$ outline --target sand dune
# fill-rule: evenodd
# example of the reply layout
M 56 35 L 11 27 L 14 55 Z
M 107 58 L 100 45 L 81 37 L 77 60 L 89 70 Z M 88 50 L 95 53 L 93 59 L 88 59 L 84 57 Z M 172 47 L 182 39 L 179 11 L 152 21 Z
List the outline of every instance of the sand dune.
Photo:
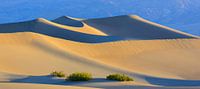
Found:
M 93 34 L 81 33 L 82 30 L 87 30 L 88 27 L 80 29 L 79 30 L 81 31 L 76 30 L 76 31 L 72 29 L 75 27 L 71 27 L 64 25 L 62 25 L 40 18 L 32 21 L 23 22 L 19 23 L 5 24 L 0 25 L 0 33 L 5 33 L 22 32 L 33 32 L 43 34 L 54 37 L 70 40 L 74 41 L 83 42 L 94 43 L 105 42 L 114 41 L 123 40 L 123 38 L 122 37 L 110 36 L 102 36 L 101 32 L 99 35 L 94 35 L 98 33 L 96 33 L 93 31 L 91 31 L 92 33 Z M 95 29 L 91 29 L 89 30 L 93 30 Z
M 198 36 L 195 36 L 182 32 L 175 30 L 171 28 L 154 23 L 144 19 L 138 16 L 134 15 L 126 15 L 122 16 L 110 17 L 106 18 L 94 19 L 84 20 L 85 23 L 95 28 L 99 29 L 103 32 L 109 35 L 125 37 L 131 39 L 166 39 L 183 38 L 195 38 Z
M 178 78 L 187 79 L 200 79 L 200 77 L 196 76 L 199 75 L 200 71 L 190 70 L 195 67 L 199 67 L 199 63 L 198 63 L 194 61 L 198 61 L 198 57 L 200 50 L 199 51 L 200 45 L 200 40 L 190 39 L 192 40 L 184 39 L 179 39 L 175 40 L 159 40 L 137 41 L 124 41 L 111 43 L 95 44 L 96 45 L 87 44 L 81 45 L 79 46 L 71 44 L 69 48 L 68 47 L 66 48 L 77 55 L 80 55 L 86 58 L 88 58 L 92 60 L 96 60 L 100 61 L 109 65 L 113 65 L 117 66 L 121 68 L 125 68 L 132 71 L 136 71 L 140 73 L 150 74 L 158 74 L 157 76 L 167 77 L 168 75 L 173 77 L 177 76 Z
M 101 78 L 107 74 L 117 72 L 126 73 L 136 78 L 135 82 L 147 84 L 141 80 L 151 83 L 154 77 L 164 78 L 197 80 L 199 79 L 198 75 L 199 71 L 190 70 L 192 69 L 190 68 L 199 67 L 198 59 L 199 47 L 199 40 L 197 39 L 164 40 L 132 41 L 124 41 L 107 43 L 97 44 L 88 44 L 69 41 L 50 37 L 33 33 L 14 33 L 12 34 L 1 34 L 0 38 L 6 40 L 1 40 L 1 48 L 4 53 L 1 57 L 2 57 L 0 70 L 3 72 L 10 73 L 28 75 L 45 75 L 54 70 L 63 70 L 69 73 L 76 71 L 83 71 L 90 72 Z M 182 62 L 187 64 L 182 65 Z M 16 58 L 12 59 L 14 55 Z M 39 67 L 35 67 L 36 64 Z M 175 58 L 177 60 L 172 60 Z M 168 54 L 164 53 L 167 52 Z M 172 55 L 177 54 L 174 56 Z
M 88 71 L 88 72 L 92 72 L 95 67 L 91 68 L 90 67 L 91 63 L 88 64 L 87 60 L 76 55 L 71 54 L 71 53 L 66 50 L 65 50 L 60 46 L 55 45 L 54 40 L 54 38 L 48 37 L 48 36 L 31 33 L 27 32 L 29 33 L 19 33 L 5 34 L 1 34 L 0 37 L 3 40 L 0 40 L 1 44 L 0 48 L 1 46 L 2 52 L 4 49 L 4 54 L 0 54 L 2 59 L 1 62 L 2 63 L 0 66 L 2 72 L 15 73 L 31 75 L 47 74 L 51 71 L 56 70 L 61 70 L 65 71 L 70 72 L 69 70 L 71 70 L 71 72 L 76 71 L 83 71 L 82 69 L 83 67 L 89 70 Z M 106 69 L 100 69 L 101 73 L 107 72 L 106 71 Z M 98 73 L 99 69 L 97 65 L 96 73 Z M 42 68 L 40 67 L 35 67 L 35 65 L 39 66 L 43 66 Z M 17 58 L 14 58 L 16 60 L 13 60 L 13 56 Z M 79 66 L 75 65 L 79 63 Z M 63 44 L 59 42 L 58 44 Z M 15 63 L 11 65 L 10 63 Z M 67 46 L 67 44 L 64 45 Z M 11 56 L 8 55 L 13 55 Z M 94 66 L 96 65 L 95 63 Z M 63 66 L 66 65 L 68 66 Z
M 4 24 L 0 25 L 0 88 L 19 89 L 27 88 L 34 89 L 34 88 L 41 89 L 53 89 L 57 88 L 66 89 L 86 89 L 90 88 L 99 89 L 151 89 L 198 89 L 200 85 L 200 76 L 199 78 L 200 71 L 194 69 L 200 67 L 199 59 L 200 47 L 200 40 L 195 36 L 185 33 L 166 27 L 144 20 L 136 16 L 118 16 L 120 17 L 115 17 L 91 20 L 81 20 L 69 17 L 61 17 L 53 21 L 49 21 L 41 18 L 36 20 L 18 23 Z M 73 72 L 91 72 L 94 76 L 94 80 L 87 82 L 77 83 L 71 82 L 67 82 L 62 79 L 52 78 L 49 73 L 56 70 L 64 71 L 67 75 Z M 117 82 L 105 80 L 105 76 L 111 73 L 123 73 L 135 78 L 135 82 Z
M 62 81 L 52 79 L 47 76 L 51 71 L 58 70 L 62 70 L 66 72 L 68 74 L 74 72 L 80 71 L 93 73 L 96 78 L 93 83 L 97 82 L 99 86 L 100 87 L 109 86 L 105 84 L 101 85 L 101 83 L 107 82 L 103 79 L 100 79 L 110 73 L 115 73 L 119 71 L 119 70 L 87 59 L 70 53 L 69 50 L 64 50 L 61 46 L 57 46 L 63 44 L 63 42 L 62 41 L 71 43 L 71 41 L 62 40 L 62 39 L 53 38 L 43 35 L 27 32 L 29 33 L 19 33 L 5 34 L 1 34 L 0 37 L 1 39 L 5 39 L 0 41 L 1 45 L 0 47 L 4 54 L 1 54 L 0 72 L 2 72 L 0 77 L 1 82 L 9 81 L 12 82 L 28 83 L 43 84 L 53 84 L 58 85 L 67 84 L 71 84 L 69 83 L 65 83 L 63 79 Z M 94 85 L 89 83 L 88 86 L 93 87 L 90 85 Z M 87 86 L 85 85 L 81 85 L 80 83 L 80 86 Z M 57 39 L 59 43 L 56 42 Z M 15 57 L 14 59 L 12 58 Z

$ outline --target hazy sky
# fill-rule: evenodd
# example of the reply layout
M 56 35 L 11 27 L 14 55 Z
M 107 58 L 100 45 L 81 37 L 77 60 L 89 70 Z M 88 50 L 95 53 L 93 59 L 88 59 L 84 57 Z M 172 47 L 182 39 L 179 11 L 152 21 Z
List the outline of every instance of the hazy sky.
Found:
M 0 0 L 0 23 L 4 23 L 17 22 L 29 20 L 42 17 L 43 18 L 49 19 L 53 19 L 64 15 L 69 16 L 81 18 L 96 18 L 112 16 L 121 15 L 131 14 L 135 14 L 152 21 L 175 28 L 180 28 L 184 31 L 189 31 L 190 33 L 194 32 L 194 34 L 199 33 L 200 35 L 200 30 L 195 29 L 195 32 L 182 28 L 185 26 L 196 24 L 197 27 L 200 22 L 199 20 L 200 16 L 200 0 Z

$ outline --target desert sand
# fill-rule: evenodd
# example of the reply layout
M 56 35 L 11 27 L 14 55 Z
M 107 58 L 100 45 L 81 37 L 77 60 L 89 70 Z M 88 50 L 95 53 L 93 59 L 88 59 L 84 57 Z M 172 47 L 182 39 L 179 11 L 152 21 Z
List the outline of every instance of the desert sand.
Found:
M 53 20 L 49 20 L 42 18 L 30 21 L 16 23 L 4 24 L 0 24 L 0 89 L 46 89 L 200 89 L 200 72 L 198 69 L 200 66 L 199 60 L 200 56 L 200 42 L 199 37 L 148 21 L 138 16 L 126 15 L 128 16 L 120 16 L 96 19 L 78 19 L 64 16 Z M 49 76 L 49 73 L 56 70 L 59 71 L 63 71 L 67 74 L 75 72 L 88 72 L 94 74 L 94 80 L 86 82 L 71 82 Z M 135 81 L 131 82 L 118 82 L 106 80 L 105 76 L 112 73 L 121 73 L 126 74 L 134 78 Z

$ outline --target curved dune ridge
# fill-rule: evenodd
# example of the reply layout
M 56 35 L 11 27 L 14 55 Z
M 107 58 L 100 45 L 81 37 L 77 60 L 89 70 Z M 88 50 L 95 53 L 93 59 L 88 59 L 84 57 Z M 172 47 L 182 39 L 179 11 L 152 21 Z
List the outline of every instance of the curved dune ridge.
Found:
M 63 16 L 58 18 L 54 20 L 51 21 L 53 22 L 64 25 L 65 26 L 71 26 L 71 30 L 72 29 L 75 31 L 85 33 L 99 35 L 107 36 L 105 35 L 108 35 L 104 33 L 99 30 L 94 28 L 90 26 L 89 26 L 81 21 L 81 19 L 72 18 L 72 17 Z M 66 27 L 66 29 L 69 29 L 69 27 Z M 72 28 L 73 27 L 75 28 Z
M 5 24 L 0 24 L 0 88 L 21 89 L 30 87 L 30 89 L 53 89 L 57 88 L 64 89 L 82 89 L 86 88 L 97 89 L 146 89 L 194 89 L 198 89 L 200 85 L 200 71 L 196 68 L 200 67 L 199 59 L 200 57 L 200 42 L 199 37 L 185 33 L 147 21 L 137 16 L 120 16 L 116 17 L 111 17 L 107 18 L 86 20 L 82 19 L 77 19 L 69 17 L 61 17 L 51 21 L 41 18 L 35 20 L 17 23 Z M 91 72 L 94 76 L 94 80 L 88 82 L 78 83 L 66 81 L 48 76 L 49 73 L 56 70 L 63 71 L 67 74 L 75 72 Z M 105 80 L 105 76 L 112 73 L 121 73 L 126 74 L 134 78 L 135 82 L 116 82 Z
M 95 28 L 99 29 L 103 32 L 109 35 L 118 36 L 124 37 L 130 39 L 148 39 L 146 40 L 155 39 L 167 39 L 184 38 L 197 38 L 199 37 L 189 34 L 179 31 L 173 29 L 162 25 L 151 22 L 140 17 L 135 15 L 125 15 L 123 16 L 110 17 L 106 18 L 94 19 L 84 20 L 85 23 Z
M 113 41 L 124 40 L 124 38 L 115 36 L 103 36 L 102 37 L 103 33 L 95 33 L 95 31 L 90 31 L 94 33 L 93 34 L 89 34 L 89 32 L 84 34 L 82 30 L 95 30 L 93 29 L 86 29 L 88 28 L 80 29 L 76 29 L 75 31 L 74 27 L 72 27 L 55 23 L 42 18 L 40 18 L 35 20 L 25 22 L 17 23 L 8 24 L 4 24 L 0 25 L 0 33 L 5 33 L 22 32 L 33 32 L 42 34 L 58 38 L 62 38 L 63 39 L 75 41 L 82 42 L 91 43 L 108 42 Z M 78 31 L 79 30 L 81 31 Z M 99 35 L 96 35 L 97 34 Z

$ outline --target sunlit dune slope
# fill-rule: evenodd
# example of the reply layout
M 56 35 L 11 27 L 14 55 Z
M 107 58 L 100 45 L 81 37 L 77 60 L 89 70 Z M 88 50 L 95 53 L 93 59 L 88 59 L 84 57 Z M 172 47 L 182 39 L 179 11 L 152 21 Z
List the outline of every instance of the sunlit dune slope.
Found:
M 1 46 L 2 51 L 1 58 L 1 63 L 0 68 L 6 72 L 14 72 L 35 74 L 48 72 L 52 69 L 58 68 L 59 69 L 63 69 L 72 70 L 70 69 L 76 66 L 78 71 L 82 68 L 91 69 L 90 73 L 95 68 L 90 68 L 91 65 L 85 64 L 84 60 L 88 60 L 103 64 L 103 65 L 112 66 L 134 72 L 153 76 L 157 76 L 170 78 L 189 79 L 200 79 L 197 75 L 200 73 L 200 71 L 195 71 L 191 69 L 200 67 L 200 65 L 198 61 L 200 49 L 200 39 L 184 39 L 162 40 L 155 40 L 127 41 L 113 42 L 97 44 L 89 44 L 69 41 L 67 40 L 57 39 L 50 37 L 42 35 L 30 33 L 17 33 L 13 34 L 0 34 L 1 42 Z M 84 67 L 73 65 L 78 62 L 83 63 Z M 103 71 L 105 72 L 110 70 L 99 68 L 102 69 L 94 72 L 99 73 Z M 38 66 L 43 66 L 42 69 L 35 67 L 34 61 Z M 12 57 L 14 56 L 16 61 L 15 63 Z M 44 61 L 37 63 L 37 59 L 38 61 Z M 64 62 L 68 60 L 70 62 Z M 25 67 L 29 65 L 31 67 Z M 97 65 L 97 69 L 100 67 Z M 11 65 L 10 62 L 14 63 Z M 69 66 L 62 66 L 67 65 Z
M 31 75 L 44 75 L 48 74 L 53 71 L 58 70 L 66 71 L 66 73 L 70 73 L 78 71 L 82 71 L 94 73 L 97 76 L 101 76 L 106 74 L 112 72 L 111 70 L 103 67 L 97 63 L 88 61 L 84 58 L 77 55 L 71 54 L 70 50 L 68 50 L 61 46 L 62 44 L 67 47 L 68 46 L 69 48 L 68 44 L 71 44 L 71 41 L 54 38 L 34 33 L 27 32 L 23 32 L 23 33 L 0 34 L 0 58 L 1 56 L 0 63 L 0 72 L 12 73 L 16 74 Z M 67 42 L 63 44 L 62 41 Z
M 123 68 L 132 71 L 149 75 L 166 77 L 170 78 L 171 77 L 175 77 L 185 79 L 200 79 L 198 76 L 200 73 L 200 71 L 194 70 L 192 69 L 200 67 L 199 61 L 200 45 L 200 40 L 198 39 L 172 39 L 170 40 L 151 40 L 143 41 L 145 40 L 135 41 L 126 41 L 116 42 L 97 44 L 84 44 L 80 46 L 75 45 L 71 43 L 69 48 L 66 49 L 70 49 L 74 54 L 84 56 L 82 57 L 88 58 L 92 60 L 96 60 L 106 64 L 115 66 L 119 68 Z
M 192 35 L 176 30 L 175 30 L 171 28 L 154 23 L 144 19 L 138 16 L 134 15 L 126 15 L 122 16 L 110 17 L 106 18 L 94 19 L 84 20 L 85 23 L 93 27 L 98 29 L 103 32 L 109 35 L 116 36 L 127 37 L 125 38 L 132 39 L 167 39 L 184 38 L 195 38 L 197 37 Z
M 123 38 L 122 37 L 110 36 L 102 36 L 102 34 L 94 35 L 98 33 L 94 33 L 91 31 L 91 34 L 87 33 L 87 29 L 89 33 L 90 32 L 87 28 L 91 28 L 90 27 L 86 27 L 86 29 L 84 27 L 79 29 L 76 27 L 72 27 L 65 25 L 58 24 L 47 20 L 41 18 L 31 21 L 16 23 L 6 24 L 1 24 L 0 27 L 0 33 L 6 33 L 23 32 L 33 32 L 43 34 L 54 37 L 69 40 L 81 42 L 94 43 L 105 42 L 114 41 L 123 40 Z M 75 28 L 77 29 L 75 30 L 74 28 Z M 92 29 L 91 30 L 95 30 L 93 29 Z M 85 31 L 86 33 L 83 32 Z

